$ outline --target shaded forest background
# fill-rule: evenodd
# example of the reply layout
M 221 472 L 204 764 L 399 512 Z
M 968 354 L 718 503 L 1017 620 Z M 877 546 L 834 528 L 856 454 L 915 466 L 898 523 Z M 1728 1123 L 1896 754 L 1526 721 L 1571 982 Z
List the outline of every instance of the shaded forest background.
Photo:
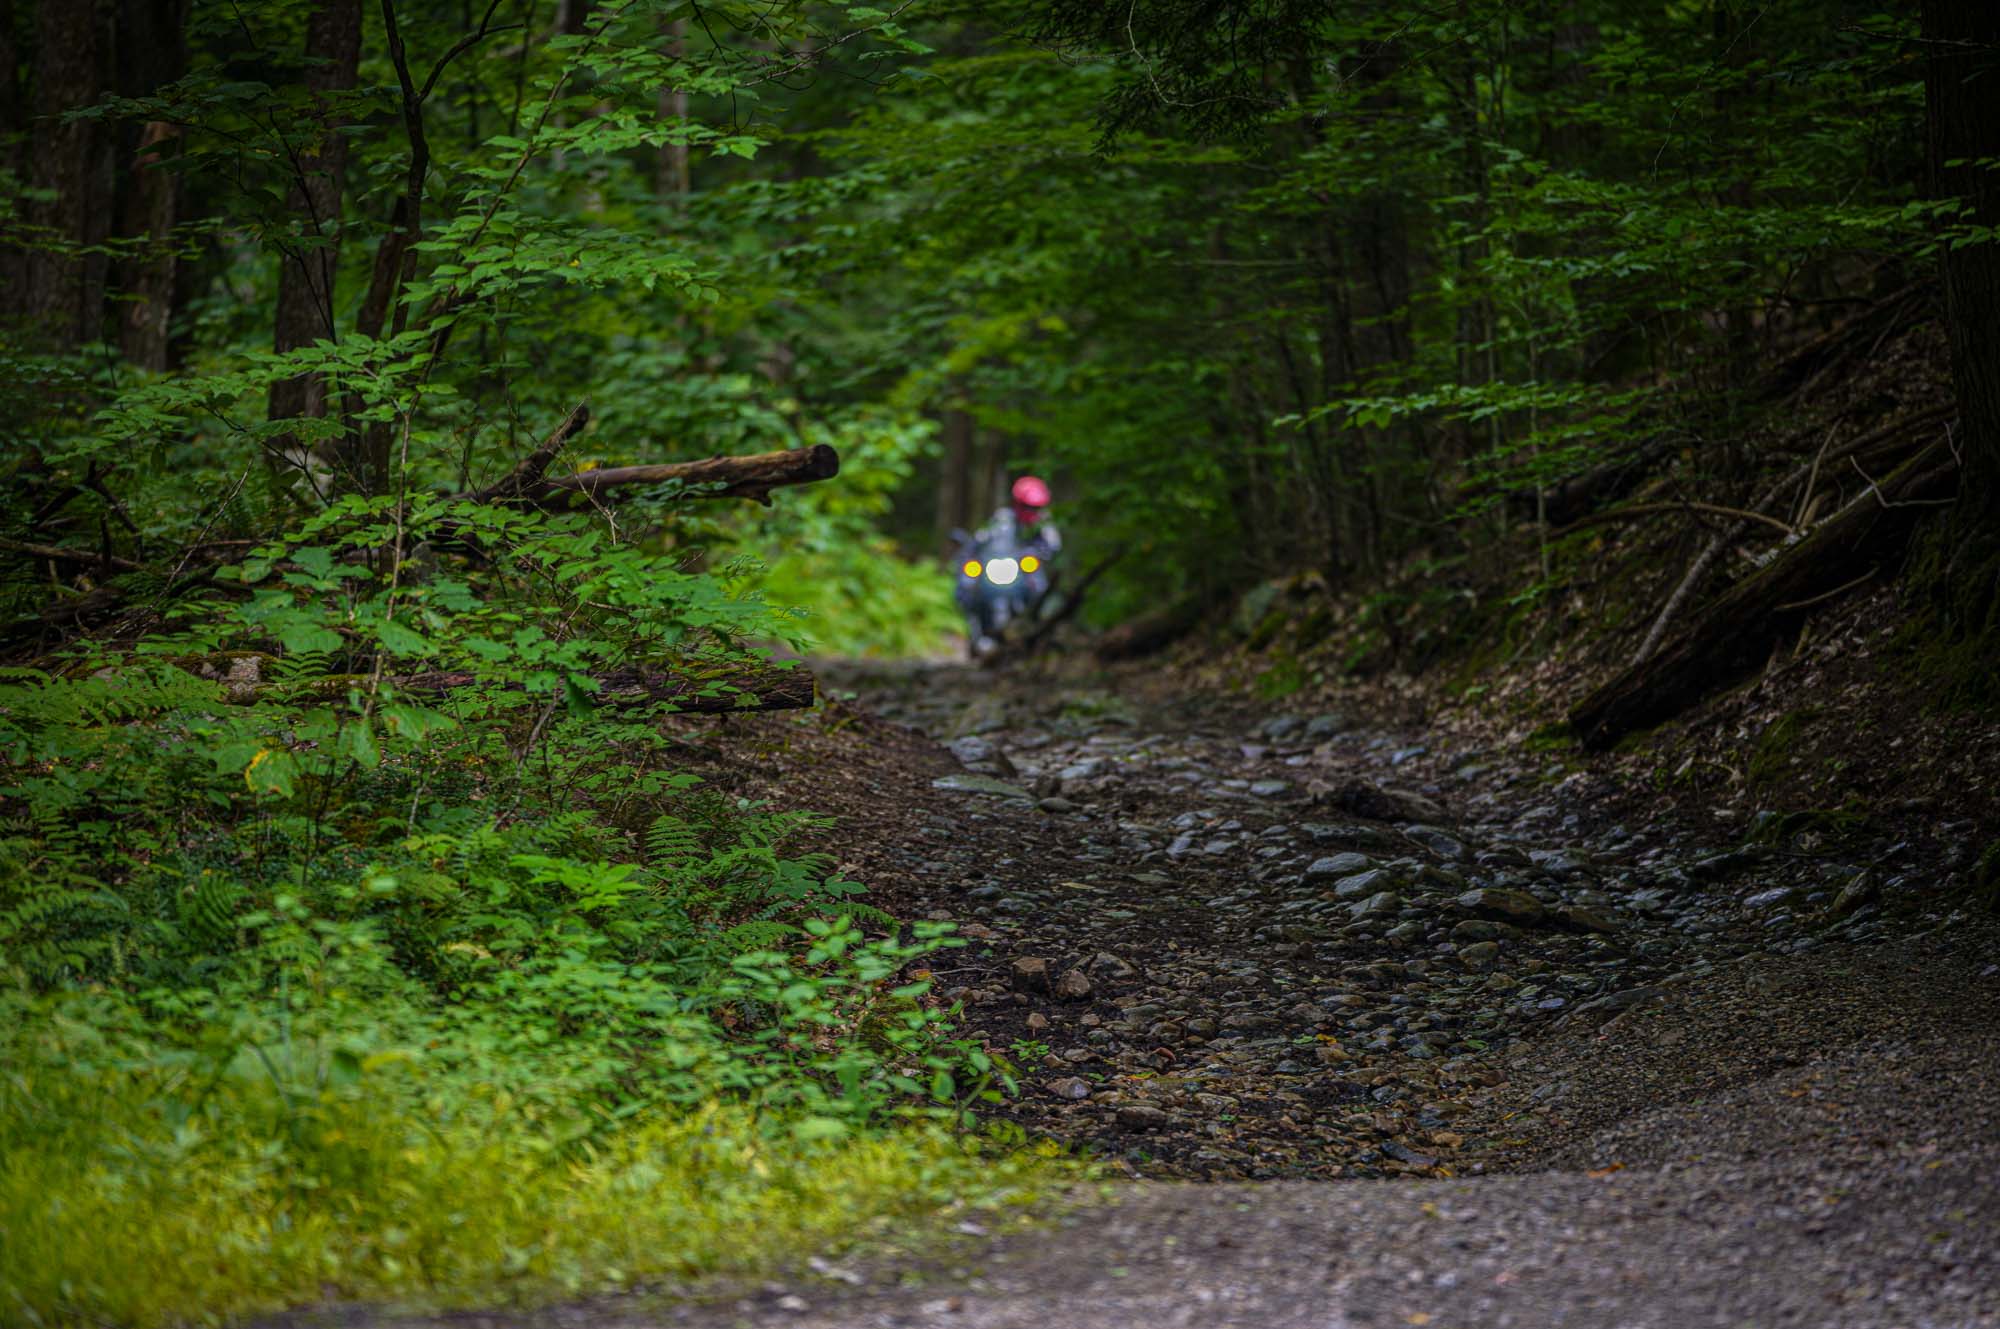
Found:
M 23 434 L 10 534 L 46 546 L 83 531 L 101 556 L 267 528 L 328 492 L 381 493 L 404 458 L 425 483 L 470 489 L 504 470 L 581 399 L 592 402 L 591 460 L 640 462 L 825 440 L 849 455 L 848 480 L 774 527 L 681 533 L 682 544 L 784 548 L 774 586 L 803 600 L 837 589 L 827 635 L 850 644 L 917 608 L 876 530 L 919 559 L 993 508 L 1002 476 L 1030 466 L 1054 471 L 1069 521 L 1096 549 L 1132 548 L 1108 616 L 1308 567 L 1345 586 L 1420 548 L 1456 557 L 1533 522 L 1559 528 L 1611 494 L 1561 482 L 1615 464 L 1635 479 L 1679 458 L 1678 497 L 1747 501 L 1764 458 L 1749 441 L 1767 364 L 1860 314 L 1936 319 L 1940 247 L 1968 275 L 1955 311 L 1962 385 L 1981 381 L 1992 228 L 1986 25 L 1977 5 L 1672 4 L 1148 6 L 1123 19 L 1090 5 L 964 11 L 549 4 L 374 6 L 11 5 L 1 100 L 16 191 L 8 263 L 10 414 Z M 16 572 L 38 588 L 79 572 L 61 560 Z M 184 487 L 174 502 L 134 493 L 164 479 Z M 204 510 L 198 494 L 235 489 L 228 511 Z M 1971 421 L 1976 476 L 1990 451 Z

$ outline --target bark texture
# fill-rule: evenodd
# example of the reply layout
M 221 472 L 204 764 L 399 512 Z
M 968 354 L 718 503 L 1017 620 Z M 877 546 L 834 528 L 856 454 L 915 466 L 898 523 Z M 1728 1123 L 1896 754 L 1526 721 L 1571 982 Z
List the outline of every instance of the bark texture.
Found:
M 305 49 L 308 65 L 303 79 L 316 107 L 311 135 L 293 149 L 287 206 L 297 225 L 289 243 L 282 247 L 273 347 L 281 354 L 335 335 L 335 287 L 347 143 L 339 129 L 340 117 L 334 98 L 355 87 L 362 26 L 361 0 L 320 0 L 308 20 Z M 326 388 L 319 375 L 306 374 L 271 385 L 267 414 L 273 420 L 326 415 Z
M 40 240 L 26 257 L 19 309 L 52 345 L 66 348 L 94 338 L 99 332 L 107 264 L 102 254 L 85 252 L 107 238 L 112 214 L 110 141 L 100 120 L 64 121 L 64 113 L 91 105 L 105 92 L 111 44 L 109 9 L 95 0 L 62 0 L 37 6 L 37 52 L 34 64 L 34 131 L 29 173 L 34 186 L 53 195 L 31 203 L 27 215 Z
M 768 505 L 772 489 L 832 478 L 840 471 L 837 451 L 823 443 L 812 447 L 741 456 L 720 456 L 696 461 L 598 469 L 520 487 L 521 499 L 545 507 L 583 507 L 616 499 L 615 490 L 678 482 L 709 497 L 745 497 Z
M 1989 227 L 2000 225 L 2000 174 L 1989 163 L 2000 154 L 2000 5 L 1991 0 L 1923 0 L 1922 21 L 1925 44 L 1928 150 L 1934 195 L 1965 201 L 1960 220 Z M 1946 249 L 1941 260 L 1954 383 L 1961 408 L 1965 470 L 1960 519 L 1987 523 L 2000 514 L 2000 245 L 1986 243 Z
M 176 306 L 178 263 L 172 235 L 181 211 L 181 180 L 174 171 L 162 168 L 180 146 L 181 128 L 164 120 L 122 125 L 118 132 L 119 234 L 136 246 L 118 265 L 118 341 L 127 360 L 155 373 L 169 368 L 171 329 Z M 117 85 L 123 96 L 147 97 L 184 75 L 187 68 L 186 25 L 192 0 L 120 0 L 117 34 Z

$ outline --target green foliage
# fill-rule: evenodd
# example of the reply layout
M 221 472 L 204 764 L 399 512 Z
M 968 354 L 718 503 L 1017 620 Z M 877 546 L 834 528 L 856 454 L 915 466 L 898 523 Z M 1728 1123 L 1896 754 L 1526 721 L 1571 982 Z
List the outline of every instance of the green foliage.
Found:
M 670 1113 L 610 1109 L 548 1091 L 586 1051 L 498 1044 L 486 1029 L 463 1030 L 450 1014 L 384 1023 L 385 1007 L 355 999 L 242 1006 L 216 998 L 199 1038 L 163 1039 L 156 1017 L 103 993 L 40 998 L 0 993 L 6 1033 L 0 1103 L 0 1317 L 12 1325 L 206 1323 L 341 1295 L 449 1305 L 605 1292 L 719 1271 L 750 1271 L 951 1205 L 1001 1211 L 1033 1200 L 1053 1172 L 1046 1159 L 926 1125 L 859 1134 L 838 1118 L 797 1115 L 779 1129 L 741 1108 L 711 1106 Z
M 675 768 L 660 703 L 599 704 L 599 675 L 633 659 L 694 676 L 743 661 L 732 641 L 771 622 L 760 600 L 612 538 L 590 520 L 345 498 L 265 546 L 131 650 L 81 651 L 59 671 L 12 670 L 0 684 L 0 969 L 9 1072 L 0 1086 L 0 1222 L 38 1236 L 1 1256 L 10 1320 L 149 1322 L 277 1305 L 333 1287 L 354 1295 L 444 1287 L 452 1297 L 488 1295 L 500 1284 L 559 1292 L 767 1259 L 861 1219 L 937 1204 L 947 1191 L 1000 1194 L 1020 1169 L 983 1160 L 943 1133 L 1012 1083 L 1004 1065 L 952 1032 L 926 981 L 900 977 L 953 939 L 939 924 L 902 929 L 818 854 L 789 848 L 828 819 L 724 797 Z M 400 520 L 404 538 L 476 539 L 491 561 L 411 578 L 406 562 L 370 560 Z M 219 1259 L 167 1268 L 199 1233 Z

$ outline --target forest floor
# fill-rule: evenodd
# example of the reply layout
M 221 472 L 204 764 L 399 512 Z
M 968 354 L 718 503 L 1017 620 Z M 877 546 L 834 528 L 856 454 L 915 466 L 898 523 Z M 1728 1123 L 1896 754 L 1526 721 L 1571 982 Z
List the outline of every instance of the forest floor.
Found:
M 686 731 L 687 756 L 713 785 L 841 815 L 826 843 L 880 903 L 911 918 L 953 919 L 972 944 L 939 958 L 938 992 L 965 1005 L 964 1028 L 1021 1065 L 1023 1091 L 999 1115 L 1100 1157 L 1120 1180 L 1039 1227 L 989 1236 L 973 1226 L 909 1255 L 820 1260 L 788 1281 L 507 1315 L 453 1316 L 453 1325 L 1128 1326 L 2000 1326 L 2000 927 L 1942 887 L 1965 839 L 1937 815 L 1855 827 L 1675 817 L 1621 782 L 1621 765 L 1573 761 L 1358 699 L 1350 713 L 1296 713 L 1174 691 L 1157 675 L 1069 676 L 934 666 L 842 670 L 822 683 L 855 694 L 806 718 L 744 717 Z

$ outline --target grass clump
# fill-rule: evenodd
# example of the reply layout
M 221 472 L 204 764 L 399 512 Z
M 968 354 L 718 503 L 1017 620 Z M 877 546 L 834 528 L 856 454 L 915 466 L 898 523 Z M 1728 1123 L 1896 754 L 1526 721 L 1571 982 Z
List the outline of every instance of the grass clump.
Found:
M 24 1325 L 205 1323 L 335 1297 L 462 1305 L 611 1291 L 716 1272 L 749 1271 L 954 1205 L 996 1209 L 1024 1204 L 1062 1172 L 1047 1160 L 925 1122 L 871 1132 L 836 1129 L 795 1114 L 762 1114 L 738 1103 L 589 1116 L 427 1063 L 419 1051 L 327 1058 L 301 1083 L 247 1053 L 219 1063 L 195 1049 L 113 1047 L 74 1012 L 38 1021 L 39 1038 L 13 1037 L 0 1100 L 0 1321 Z

